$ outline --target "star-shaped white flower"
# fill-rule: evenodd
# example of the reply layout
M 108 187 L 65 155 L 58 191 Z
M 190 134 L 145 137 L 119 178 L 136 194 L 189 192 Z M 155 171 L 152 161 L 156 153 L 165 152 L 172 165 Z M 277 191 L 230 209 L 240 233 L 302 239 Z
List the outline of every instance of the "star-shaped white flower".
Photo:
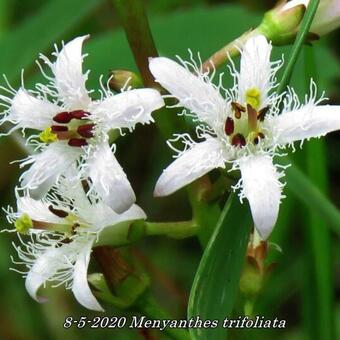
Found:
M 54 77 L 50 77 L 43 73 L 48 80 L 48 84 L 36 84 L 36 91 L 29 91 L 22 86 L 18 91 L 7 89 L 13 96 L 12 98 L 1 94 L 0 98 L 8 107 L 1 122 L 9 121 L 15 125 L 13 129 L 30 129 L 41 130 L 39 137 L 43 143 L 38 142 L 38 148 L 40 152 L 30 156 L 20 166 L 32 165 L 20 178 L 22 188 L 29 189 L 32 196 L 38 198 L 43 196 L 63 173 L 74 163 L 78 162 L 82 177 L 90 177 L 94 188 L 115 211 L 120 213 L 129 208 L 135 201 L 135 195 L 123 170 L 115 158 L 108 141 L 108 132 L 112 129 L 133 129 L 137 123 L 148 123 L 153 121 L 151 113 L 164 105 L 163 99 L 155 89 L 138 89 L 128 90 L 115 95 L 107 89 L 102 88 L 102 100 L 91 100 L 85 85 L 89 72 L 83 74 L 82 69 L 83 56 L 82 51 L 82 45 L 87 36 L 76 38 L 65 45 L 60 52 L 55 51 L 56 60 L 53 64 L 46 57 L 41 55 L 41 59 L 51 68 Z
M 166 168 L 156 184 L 155 195 L 160 196 L 168 195 L 190 183 L 215 168 L 225 168 L 227 163 L 231 163 L 234 170 L 239 169 L 242 177 L 235 188 L 241 188 L 240 198 L 248 198 L 255 226 L 263 239 L 267 238 L 276 222 L 279 210 L 283 185 L 279 180 L 283 175 L 273 163 L 273 156 L 278 154 L 280 149 L 296 141 L 320 136 L 340 128 L 340 106 L 317 106 L 315 83 L 311 85 L 312 94 L 305 104 L 300 104 L 295 93 L 291 89 L 283 98 L 275 93 L 275 74 L 281 62 L 270 62 L 271 46 L 262 35 L 250 38 L 243 48 L 239 73 L 232 67 L 231 72 L 236 84 L 229 92 L 220 85 L 214 85 L 208 74 L 201 73 L 199 68 L 195 63 L 190 70 L 187 62 L 183 63 L 184 67 L 168 58 L 154 58 L 150 60 L 150 69 L 155 78 L 170 94 L 178 100 L 178 106 L 188 109 L 184 112 L 199 123 L 196 130 L 199 142 L 192 140 L 188 134 L 176 135 L 175 142 L 182 140 L 185 145 L 184 151 L 178 151 L 173 143 L 169 144 L 178 152 L 176 160 Z M 283 110 L 278 109 L 282 103 Z
M 18 235 L 22 245 L 15 245 L 20 261 L 12 261 L 27 267 L 25 286 L 30 296 L 41 303 L 47 300 L 38 295 L 39 288 L 49 282 L 56 286 L 64 284 L 67 288 L 71 289 L 78 302 L 85 307 L 92 310 L 104 311 L 90 290 L 87 279 L 87 272 L 92 248 L 101 237 L 103 232 L 111 228 L 115 228 L 120 224 L 146 218 L 145 214 L 141 208 L 134 204 L 122 214 L 118 214 L 114 211 L 94 194 L 86 195 L 80 183 L 74 183 L 62 178 L 58 182 L 58 188 L 53 186 L 53 192 L 43 199 L 36 200 L 26 195 L 17 198 L 17 209 L 16 213 L 9 207 L 7 217 L 10 222 L 15 223 L 17 230 L 28 229 L 28 242 L 25 237 Z

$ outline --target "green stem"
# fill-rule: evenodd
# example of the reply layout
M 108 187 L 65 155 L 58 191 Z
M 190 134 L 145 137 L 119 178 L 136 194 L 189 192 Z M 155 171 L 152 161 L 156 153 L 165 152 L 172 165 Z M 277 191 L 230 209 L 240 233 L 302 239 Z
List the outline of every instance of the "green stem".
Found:
M 153 78 L 148 66 L 148 61 L 149 57 L 156 57 L 158 55 L 150 29 L 148 20 L 142 0 L 113 0 L 114 6 L 118 13 L 125 31 L 127 38 L 135 59 L 137 65 L 142 77 L 145 86 L 158 87 Z
M 193 221 L 173 222 L 145 222 L 145 234 L 150 236 L 157 235 L 163 235 L 171 238 L 180 239 L 195 236 L 198 230 L 198 224 L 192 220 Z
M 303 44 L 305 41 L 309 32 L 309 29 L 311 25 L 318 7 L 320 0 L 311 0 L 308 6 L 305 14 L 302 20 L 299 31 L 295 40 L 291 53 L 288 58 L 288 63 L 286 67 L 280 83 L 277 92 L 282 93 L 285 89 L 289 83 L 295 65 Z
M 175 222 L 149 222 L 140 220 L 133 222 L 124 222 L 114 226 L 106 228 L 101 232 L 96 246 L 106 245 L 117 246 L 121 246 L 133 243 L 146 236 L 161 235 L 176 239 L 181 239 L 194 236 L 198 233 L 199 227 L 195 220 Z
M 258 34 L 257 28 L 246 32 L 244 34 L 228 44 L 216 52 L 210 57 L 202 64 L 202 68 L 204 72 L 210 71 L 214 68 L 216 69 L 228 61 L 228 58 L 232 58 L 238 56 L 240 52 L 238 47 L 245 43 L 248 39 L 254 35 Z
M 170 317 L 150 294 L 147 293 L 139 298 L 136 306 L 139 312 L 151 319 L 159 320 L 165 319 L 170 319 L 170 320 L 174 319 Z M 190 340 L 189 334 L 186 330 L 182 329 L 175 328 L 165 327 L 164 331 L 167 335 L 173 339 L 184 340 Z

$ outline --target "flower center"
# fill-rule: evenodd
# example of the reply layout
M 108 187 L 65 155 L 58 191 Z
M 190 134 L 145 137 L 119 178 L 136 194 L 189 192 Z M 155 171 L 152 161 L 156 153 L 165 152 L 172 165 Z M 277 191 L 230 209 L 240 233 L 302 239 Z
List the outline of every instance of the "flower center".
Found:
M 46 143 L 50 143 L 54 142 L 58 140 L 67 140 L 69 145 L 75 147 L 79 147 L 84 146 L 88 144 L 87 139 L 92 138 L 94 135 L 93 130 L 95 126 L 88 118 L 91 114 L 82 110 L 76 110 L 68 112 L 67 111 L 56 114 L 53 119 L 57 124 L 46 128 L 45 130 L 40 133 L 39 137 L 41 141 Z
M 265 136 L 261 129 L 261 123 L 264 119 L 270 107 L 265 107 L 259 110 L 260 104 L 260 90 L 253 88 L 246 91 L 246 107 L 236 102 L 231 103 L 233 115 L 227 118 L 225 124 L 225 133 L 230 139 L 230 143 L 234 146 L 243 148 L 248 143 L 256 145 L 260 142 L 260 140 L 265 138 Z

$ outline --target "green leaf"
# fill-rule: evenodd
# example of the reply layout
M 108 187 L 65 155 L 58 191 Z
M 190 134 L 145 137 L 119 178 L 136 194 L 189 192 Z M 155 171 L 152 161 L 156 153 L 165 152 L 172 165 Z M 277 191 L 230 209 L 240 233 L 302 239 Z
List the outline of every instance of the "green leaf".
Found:
M 300 200 L 308 207 L 312 209 L 316 213 L 323 217 L 329 228 L 330 228 L 340 236 L 340 213 L 338 209 L 327 198 L 303 173 L 300 169 L 286 158 L 282 158 L 280 164 L 292 165 L 286 170 L 287 188 Z
M 303 277 L 304 279 L 303 299 L 304 297 L 305 317 L 306 325 L 309 330 L 309 335 L 310 339 L 333 339 L 335 335 L 333 313 L 333 306 L 332 277 L 331 270 L 332 266 L 331 255 L 331 246 L 330 231 L 322 217 L 315 213 L 314 209 L 309 207 L 307 217 L 305 220 L 305 238 L 304 242 L 305 249 L 306 273 Z M 319 187 L 321 192 L 328 193 L 328 184 L 326 160 L 327 154 L 326 144 L 324 139 L 315 139 L 307 143 L 305 151 L 307 163 L 307 171 L 310 179 Z M 305 63 L 306 81 L 305 88 L 309 88 L 310 77 L 317 81 L 318 75 L 314 55 L 314 49 L 310 47 L 306 47 L 304 51 Z M 314 310 L 318 310 L 317 315 Z
M 104 1 L 102 0 L 87 0 L 89 1 L 75 0 L 71 1 L 67 0 L 58 0 L 54 1 L 49 1 L 38 13 L 27 20 L 15 30 L 3 36 L 0 40 L 0 48 L 1 52 L 0 63 L 0 71 L 5 74 L 10 81 L 17 81 L 20 77 L 20 69 L 30 66 L 39 53 L 49 48 L 52 48 L 52 44 L 59 39 L 88 15 Z
M 245 257 L 246 248 L 252 223 L 249 206 L 246 202 L 241 205 L 237 197 L 231 194 L 221 214 L 215 230 L 204 252 L 195 277 L 189 298 L 188 313 L 189 318 L 198 316 L 203 320 L 219 320 L 219 327 L 207 329 L 203 328 L 198 329 L 190 329 L 191 336 L 195 339 L 212 339 L 217 340 L 226 338 L 226 329 L 221 328 L 224 317 L 230 317 L 238 290 L 240 276 Z

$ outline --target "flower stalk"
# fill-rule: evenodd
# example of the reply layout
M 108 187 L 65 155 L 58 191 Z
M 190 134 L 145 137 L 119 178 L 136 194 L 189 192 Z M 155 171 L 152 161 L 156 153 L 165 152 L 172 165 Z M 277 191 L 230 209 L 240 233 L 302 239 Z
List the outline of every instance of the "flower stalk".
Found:
M 153 78 L 149 70 L 148 63 L 148 58 L 158 56 L 157 50 L 155 46 L 149 25 L 143 2 L 140 0 L 113 0 L 113 4 L 119 16 L 125 31 L 127 38 L 143 80 L 145 86 L 158 87 Z

